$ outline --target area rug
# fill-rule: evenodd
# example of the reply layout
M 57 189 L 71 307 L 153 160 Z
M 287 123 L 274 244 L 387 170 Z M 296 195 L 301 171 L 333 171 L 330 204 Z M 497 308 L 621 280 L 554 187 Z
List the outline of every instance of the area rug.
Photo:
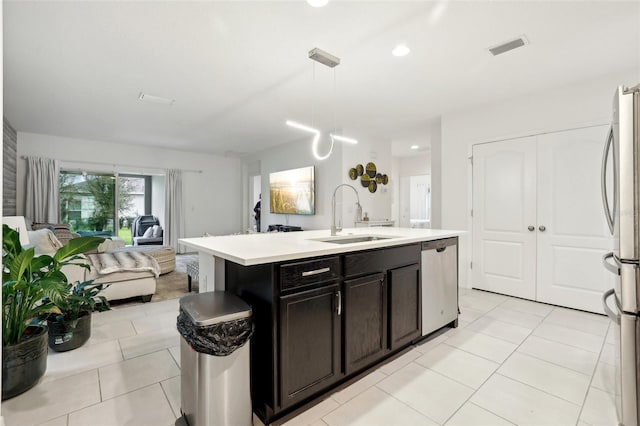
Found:
M 169 273 L 159 276 L 156 281 L 156 291 L 152 298 L 151 303 L 178 298 L 188 294 L 188 277 L 186 271 L 186 265 L 192 262 L 198 262 L 198 254 L 178 254 L 176 257 L 176 265 L 175 270 Z M 139 297 L 121 300 L 110 302 L 115 307 L 121 307 L 143 303 Z M 192 280 L 192 293 L 198 293 L 198 280 Z
M 156 291 L 152 298 L 151 303 L 181 297 L 188 294 L 188 277 L 186 271 L 186 264 L 198 261 L 198 254 L 184 254 L 182 255 L 176 255 L 176 267 L 174 271 L 160 276 L 156 281 Z M 192 281 L 192 292 L 198 293 L 198 280 Z

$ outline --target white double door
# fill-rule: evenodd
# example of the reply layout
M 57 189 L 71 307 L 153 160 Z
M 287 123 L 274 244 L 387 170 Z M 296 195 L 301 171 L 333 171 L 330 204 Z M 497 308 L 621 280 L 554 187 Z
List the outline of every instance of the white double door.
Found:
M 599 126 L 478 145 L 473 147 L 473 250 L 472 287 L 538 301 L 601 313 L 601 294 L 613 285 L 612 278 L 602 266 L 602 256 L 612 249 L 613 241 L 609 233 L 603 212 L 600 185 L 600 175 L 603 147 L 608 128 Z

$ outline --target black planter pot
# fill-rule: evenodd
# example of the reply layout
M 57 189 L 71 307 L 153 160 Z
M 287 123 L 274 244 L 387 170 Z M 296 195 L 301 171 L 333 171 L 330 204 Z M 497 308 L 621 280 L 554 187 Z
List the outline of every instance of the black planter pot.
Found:
M 26 339 L 16 345 L 2 346 L 2 401 L 21 394 L 33 387 L 45 373 L 47 362 L 47 329 L 44 327 L 34 326 L 30 326 L 25 333 Z
M 80 347 L 90 338 L 91 332 L 91 312 L 84 312 L 79 318 L 75 328 L 71 328 L 60 321 L 47 321 L 49 332 L 48 343 L 50 348 L 55 351 L 60 352 L 68 351 Z

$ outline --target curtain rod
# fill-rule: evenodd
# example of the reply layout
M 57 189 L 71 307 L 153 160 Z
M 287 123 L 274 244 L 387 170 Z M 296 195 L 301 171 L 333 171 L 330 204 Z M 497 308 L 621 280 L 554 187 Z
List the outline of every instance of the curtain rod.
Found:
M 152 169 L 163 170 L 167 168 L 150 167 L 138 165 L 124 164 L 120 164 L 105 162 L 86 161 L 70 160 L 66 160 L 56 159 L 59 161 L 73 163 L 79 163 L 98 165 L 104 165 L 116 167 L 130 167 L 148 169 Z M 190 169 L 178 169 L 184 172 L 200 173 L 204 172 L 202 170 Z M 22 155 L 20 158 L 23 159 L 27 159 L 27 156 Z

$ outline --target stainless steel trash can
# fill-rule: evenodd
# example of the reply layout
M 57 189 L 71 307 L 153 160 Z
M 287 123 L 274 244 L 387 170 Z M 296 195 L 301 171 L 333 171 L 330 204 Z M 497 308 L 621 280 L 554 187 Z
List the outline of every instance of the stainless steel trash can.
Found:
M 252 426 L 252 411 L 250 389 L 250 362 L 249 343 L 253 328 L 251 307 L 237 296 L 223 292 L 207 292 L 180 298 L 180 314 L 176 325 L 182 337 L 180 346 L 181 364 L 181 409 L 183 416 L 189 426 Z

